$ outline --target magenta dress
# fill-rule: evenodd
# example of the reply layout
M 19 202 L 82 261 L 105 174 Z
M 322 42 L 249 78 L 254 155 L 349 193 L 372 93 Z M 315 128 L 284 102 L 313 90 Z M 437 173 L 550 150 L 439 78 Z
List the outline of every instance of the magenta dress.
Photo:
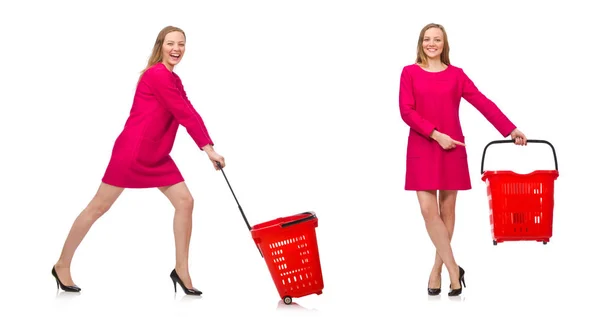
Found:
M 203 120 L 188 99 L 179 76 L 170 70 L 162 63 L 157 63 L 146 71 L 141 77 L 136 90 L 132 107 L 130 113 L 123 130 L 116 140 L 112 151 L 112 155 L 102 180 L 105 184 L 126 188 L 148 188 L 172 185 L 184 181 L 182 175 L 170 155 L 179 125 L 184 126 L 196 144 L 200 148 L 208 144 L 214 145 L 205 126 Z
M 415 63 L 404 67 L 401 74 L 399 94 L 399 106 L 402 119 L 409 127 L 406 161 L 405 190 L 466 190 L 471 189 L 471 185 L 466 148 L 461 146 L 446 151 L 434 140 L 429 137 L 434 129 L 466 144 L 459 117 L 459 105 L 462 97 L 472 105 L 497 129 L 502 136 L 507 137 L 516 127 L 491 100 L 481 93 L 461 68 L 450 65 L 445 70 L 438 72 L 428 72 Z

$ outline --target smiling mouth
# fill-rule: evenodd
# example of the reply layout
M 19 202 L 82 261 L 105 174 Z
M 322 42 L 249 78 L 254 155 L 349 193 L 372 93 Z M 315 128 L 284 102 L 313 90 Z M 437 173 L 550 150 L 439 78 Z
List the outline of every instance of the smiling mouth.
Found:
M 178 59 L 180 58 L 180 54 L 170 54 L 170 57 L 174 59 Z

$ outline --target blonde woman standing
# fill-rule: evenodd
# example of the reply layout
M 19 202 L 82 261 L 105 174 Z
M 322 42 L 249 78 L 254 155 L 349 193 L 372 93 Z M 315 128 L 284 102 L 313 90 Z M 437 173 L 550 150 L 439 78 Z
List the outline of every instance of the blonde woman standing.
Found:
M 399 106 L 402 119 L 409 127 L 406 163 L 405 190 L 415 191 L 428 234 L 436 249 L 435 261 L 429 278 L 428 291 L 429 295 L 438 295 L 441 291 L 441 276 L 443 264 L 447 267 L 451 282 L 449 296 L 460 295 L 465 284 L 465 270 L 456 263 L 450 243 L 454 231 L 456 198 L 458 191 L 471 189 L 465 141 L 459 117 L 459 104 L 463 98 L 477 109 L 497 130 L 504 137 L 511 136 L 517 145 L 526 145 L 527 139 L 494 103 L 478 90 L 473 82 L 462 69 L 450 64 L 448 37 L 443 25 L 430 23 L 421 30 L 418 41 L 416 62 L 404 67 L 401 74 L 399 94 Z

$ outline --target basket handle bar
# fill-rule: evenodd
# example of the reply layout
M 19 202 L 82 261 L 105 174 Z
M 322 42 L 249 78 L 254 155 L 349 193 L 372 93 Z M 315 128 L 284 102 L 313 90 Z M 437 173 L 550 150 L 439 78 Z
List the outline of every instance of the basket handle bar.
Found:
M 510 143 L 515 143 L 515 140 L 495 140 L 490 142 L 484 147 L 481 163 L 481 174 L 485 173 L 484 172 L 484 162 L 487 149 L 487 148 L 493 144 Z M 554 146 L 549 142 L 545 140 L 531 139 L 526 141 L 528 142 L 526 143 L 543 143 L 549 145 L 552 150 L 554 160 L 555 168 L 558 172 L 558 166 L 556 152 Z
M 241 206 L 229 182 L 221 165 L 220 162 L 216 162 L 223 175 L 232 194 L 237 204 L 239 210 L 247 227 L 249 231 L 251 231 L 251 227 Z M 263 255 L 260 249 L 257 244 L 257 247 L 261 255 L 262 258 L 264 256 Z
M 283 228 L 300 223 L 316 218 L 316 214 L 313 212 L 303 212 L 302 214 L 308 215 L 308 217 L 306 217 L 299 219 L 287 222 L 282 224 L 281 227 Z

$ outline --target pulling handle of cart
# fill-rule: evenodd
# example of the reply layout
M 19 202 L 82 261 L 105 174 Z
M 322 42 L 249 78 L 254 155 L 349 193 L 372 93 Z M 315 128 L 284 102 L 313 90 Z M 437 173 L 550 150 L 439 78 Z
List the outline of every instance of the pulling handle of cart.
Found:
M 481 174 L 484 174 L 484 163 L 486 152 L 488 147 L 493 144 L 508 143 L 514 143 L 517 141 L 513 140 L 495 140 L 490 142 L 484 147 L 481 163 Z M 552 150 L 554 159 L 555 168 L 558 172 L 558 166 L 556 152 L 554 146 L 549 142 L 545 140 L 544 140 L 530 139 L 532 140 L 527 140 L 527 143 L 543 143 L 549 145 Z
M 304 212 L 301 214 L 305 214 L 309 216 L 299 219 L 287 222 L 282 224 L 281 227 L 283 228 L 301 223 L 316 218 L 316 214 L 313 212 Z
M 217 162 L 217 164 L 223 175 L 234 198 L 237 204 L 238 208 L 249 231 L 253 230 L 252 229 L 251 225 L 249 223 L 241 206 L 239 203 L 237 198 L 228 180 L 220 163 L 221 162 Z M 262 258 L 263 257 L 264 257 L 260 249 L 257 244 L 257 246 L 258 250 Z

